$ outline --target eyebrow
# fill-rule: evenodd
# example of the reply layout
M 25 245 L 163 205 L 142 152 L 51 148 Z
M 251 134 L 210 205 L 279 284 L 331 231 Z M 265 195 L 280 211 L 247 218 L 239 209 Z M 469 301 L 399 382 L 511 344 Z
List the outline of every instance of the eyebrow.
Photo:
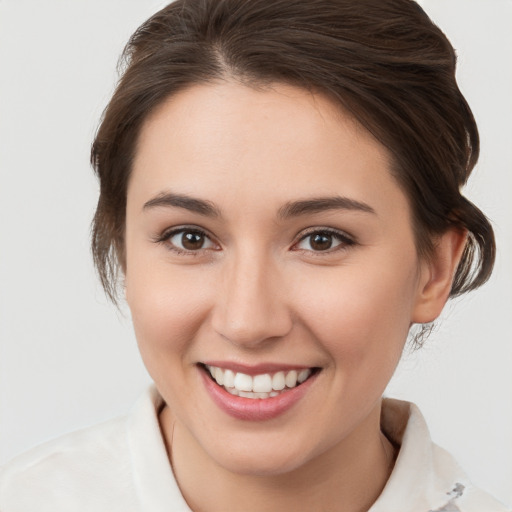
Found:
M 345 210 L 356 211 L 373 214 L 376 214 L 375 210 L 369 205 L 363 202 L 349 198 L 340 196 L 334 196 L 330 197 L 322 197 L 290 202 L 281 207 L 278 214 L 280 218 L 285 219 L 298 216 L 332 210 Z
M 278 212 L 278 217 L 283 219 L 332 210 L 345 210 L 376 214 L 375 210 L 369 205 L 363 202 L 349 198 L 340 196 L 334 196 L 330 197 L 324 197 L 314 198 L 289 202 L 282 206 Z M 168 192 L 162 193 L 144 203 L 143 210 L 161 207 L 173 207 L 182 208 L 199 214 L 208 217 L 221 217 L 221 212 L 212 202 L 205 200 L 195 198 L 185 195 Z
M 208 201 L 195 198 L 185 195 L 172 193 L 168 192 L 169 193 L 162 193 L 144 203 L 143 210 L 146 210 L 159 207 L 173 207 L 182 208 L 199 214 L 208 217 L 221 217 L 220 211 L 214 204 Z

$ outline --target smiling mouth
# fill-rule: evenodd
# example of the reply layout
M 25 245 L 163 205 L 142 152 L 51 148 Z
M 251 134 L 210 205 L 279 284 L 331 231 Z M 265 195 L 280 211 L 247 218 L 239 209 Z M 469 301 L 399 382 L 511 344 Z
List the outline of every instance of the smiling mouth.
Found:
M 279 371 L 271 373 L 265 373 L 254 375 L 250 375 L 240 372 L 235 372 L 229 369 L 224 369 L 216 366 L 201 364 L 208 376 L 222 388 L 232 395 L 252 399 L 266 399 L 276 397 L 284 393 L 301 385 L 321 370 L 317 367 L 307 368 L 296 370 Z

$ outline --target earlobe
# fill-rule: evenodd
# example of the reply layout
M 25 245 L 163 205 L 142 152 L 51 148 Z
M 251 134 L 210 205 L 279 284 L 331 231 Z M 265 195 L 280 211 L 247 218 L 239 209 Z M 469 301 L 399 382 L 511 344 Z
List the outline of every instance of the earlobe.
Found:
M 417 299 L 412 318 L 412 323 L 428 323 L 434 321 L 440 314 L 449 297 L 454 276 L 465 247 L 468 235 L 467 231 L 456 228 L 452 228 L 441 235 L 436 239 L 433 253 L 431 258 L 423 263 L 421 273 Z

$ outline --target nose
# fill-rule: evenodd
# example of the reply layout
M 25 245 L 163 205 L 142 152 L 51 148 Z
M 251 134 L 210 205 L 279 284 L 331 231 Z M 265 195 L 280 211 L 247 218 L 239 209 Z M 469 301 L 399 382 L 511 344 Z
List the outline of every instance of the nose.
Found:
M 278 269 L 270 262 L 268 258 L 255 256 L 253 251 L 252 255 L 240 256 L 233 261 L 226 261 L 222 273 L 222 284 L 218 292 L 212 316 L 213 329 L 224 338 L 233 344 L 243 348 L 255 348 L 285 336 L 292 329 L 292 318 L 290 310 L 285 299 L 285 284 Z

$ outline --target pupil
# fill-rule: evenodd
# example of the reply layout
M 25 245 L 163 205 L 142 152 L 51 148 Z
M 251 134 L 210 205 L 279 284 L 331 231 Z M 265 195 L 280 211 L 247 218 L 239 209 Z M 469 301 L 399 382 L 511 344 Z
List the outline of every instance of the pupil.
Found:
M 189 232 L 182 235 L 182 244 L 185 249 L 192 250 L 196 250 L 201 248 L 203 244 L 204 240 L 204 235 L 197 233 L 193 233 Z
M 332 236 L 327 234 L 317 234 L 312 237 L 311 243 L 311 247 L 316 250 L 320 251 L 329 249 L 332 245 Z

